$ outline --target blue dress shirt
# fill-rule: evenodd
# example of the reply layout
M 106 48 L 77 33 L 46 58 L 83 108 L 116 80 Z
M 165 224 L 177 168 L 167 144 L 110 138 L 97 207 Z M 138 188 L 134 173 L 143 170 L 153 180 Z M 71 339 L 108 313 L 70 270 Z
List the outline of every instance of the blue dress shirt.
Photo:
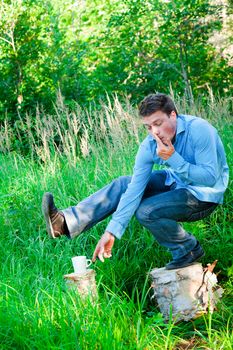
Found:
M 174 145 L 175 151 L 168 160 L 164 160 L 159 158 L 156 152 L 157 143 L 151 135 L 148 135 L 141 144 L 137 153 L 135 163 L 132 179 L 126 191 L 121 197 L 119 204 L 106 229 L 119 239 L 121 238 L 131 218 L 137 209 L 141 200 L 152 171 L 153 165 L 157 164 L 165 166 L 167 175 L 165 184 L 170 185 L 175 182 L 177 189 L 183 188 L 187 189 L 197 198 L 202 201 L 218 203 L 222 203 L 224 191 L 226 190 L 229 178 L 229 172 L 224 149 L 222 142 L 215 128 L 205 120 L 198 117 L 186 115 L 177 115 L 177 125 L 176 136 Z

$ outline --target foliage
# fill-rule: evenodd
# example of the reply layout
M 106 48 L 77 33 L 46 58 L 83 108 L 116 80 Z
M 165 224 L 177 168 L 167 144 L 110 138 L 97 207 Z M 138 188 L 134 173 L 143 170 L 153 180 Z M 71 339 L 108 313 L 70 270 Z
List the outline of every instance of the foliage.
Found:
M 74 105 L 74 101 L 87 106 L 90 101 L 106 98 L 106 94 L 117 93 L 122 96 L 128 95 L 133 101 L 137 101 L 146 94 L 157 90 L 168 92 L 170 83 L 180 95 L 185 93 L 190 100 L 211 85 L 214 90 L 222 93 L 230 93 L 232 86 L 232 67 L 224 57 L 210 44 L 209 39 L 214 32 L 220 30 L 223 22 L 220 5 L 215 6 L 207 0 L 189 1 L 135 0 L 81 1 L 77 3 L 72 0 L 60 1 L 56 0 L 12 0 L 2 2 L 0 12 L 0 121 L 4 121 L 6 111 L 10 120 L 14 121 L 18 115 L 30 110 L 35 110 L 37 103 L 42 104 L 47 111 L 51 111 L 58 90 L 61 90 L 67 104 Z

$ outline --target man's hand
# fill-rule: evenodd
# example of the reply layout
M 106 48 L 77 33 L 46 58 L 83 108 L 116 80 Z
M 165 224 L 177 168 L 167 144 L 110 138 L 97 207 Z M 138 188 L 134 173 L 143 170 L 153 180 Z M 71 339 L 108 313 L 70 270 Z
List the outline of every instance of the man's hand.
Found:
M 168 139 L 166 140 L 166 144 L 156 135 L 155 134 L 153 135 L 157 143 L 157 155 L 164 160 L 167 160 L 175 151 L 175 149 L 170 139 Z
M 98 255 L 98 257 L 100 260 L 100 261 L 104 262 L 104 258 L 109 258 L 112 256 L 111 251 L 114 244 L 115 238 L 110 232 L 106 231 L 105 232 L 97 244 L 92 258 L 92 260 L 94 263 Z

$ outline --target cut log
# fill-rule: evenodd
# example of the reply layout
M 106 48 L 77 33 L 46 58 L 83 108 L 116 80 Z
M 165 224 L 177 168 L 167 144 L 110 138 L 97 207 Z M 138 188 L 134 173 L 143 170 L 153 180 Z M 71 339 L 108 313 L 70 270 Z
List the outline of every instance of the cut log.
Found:
M 90 298 L 95 298 L 97 297 L 97 293 L 95 277 L 95 271 L 91 269 L 90 269 L 85 273 L 81 274 L 77 273 L 73 273 L 64 275 L 68 288 L 73 289 L 82 297 L 80 298 L 92 297 Z
M 171 270 L 167 270 L 164 268 L 154 269 L 149 273 L 153 281 L 152 285 L 154 293 L 152 298 L 156 299 L 161 312 L 165 320 L 169 320 L 170 316 L 176 322 L 183 320 L 187 321 L 197 317 L 208 311 L 213 312 L 216 304 L 223 292 L 221 288 L 217 286 L 217 278 L 210 268 L 203 268 L 199 262 L 190 266 L 183 268 Z

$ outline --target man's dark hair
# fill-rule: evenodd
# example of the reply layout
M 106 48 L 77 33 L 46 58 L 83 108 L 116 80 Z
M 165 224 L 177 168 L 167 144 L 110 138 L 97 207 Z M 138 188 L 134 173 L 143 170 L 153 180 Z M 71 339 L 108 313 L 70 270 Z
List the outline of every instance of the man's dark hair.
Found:
M 158 94 L 151 94 L 147 96 L 143 99 L 139 105 L 139 114 L 143 117 L 149 116 L 154 113 L 158 111 L 161 111 L 165 113 L 169 116 L 172 111 L 175 111 L 177 115 L 178 114 L 177 110 L 173 101 L 169 96 L 161 93 L 156 93 Z

